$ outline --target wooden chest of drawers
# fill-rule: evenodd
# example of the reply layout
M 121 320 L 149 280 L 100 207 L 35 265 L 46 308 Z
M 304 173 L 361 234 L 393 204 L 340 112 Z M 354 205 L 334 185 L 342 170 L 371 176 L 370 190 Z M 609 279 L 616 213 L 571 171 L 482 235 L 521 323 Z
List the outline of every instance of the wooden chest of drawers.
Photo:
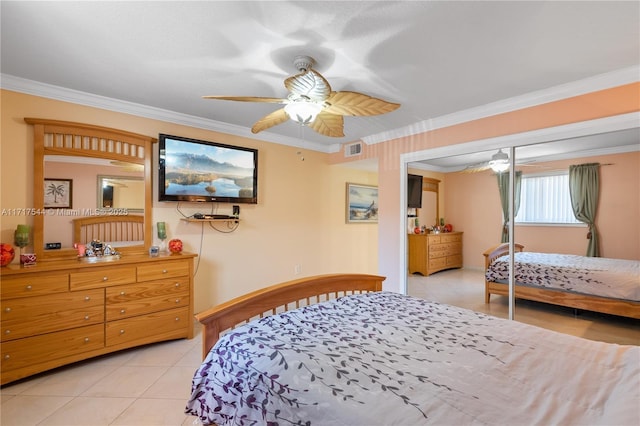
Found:
M 193 337 L 193 254 L 151 258 L 147 256 L 127 256 L 117 261 L 91 264 L 82 264 L 75 261 L 43 262 L 31 267 L 9 266 L 1 269 L 1 367 L 1 384 L 6 383 L 59 366 L 122 349 L 165 340 Z
M 408 234 L 408 243 L 409 273 L 418 273 L 426 276 L 444 269 L 459 268 L 463 267 L 462 250 L 462 232 L 454 232 L 450 233 L 430 234 Z

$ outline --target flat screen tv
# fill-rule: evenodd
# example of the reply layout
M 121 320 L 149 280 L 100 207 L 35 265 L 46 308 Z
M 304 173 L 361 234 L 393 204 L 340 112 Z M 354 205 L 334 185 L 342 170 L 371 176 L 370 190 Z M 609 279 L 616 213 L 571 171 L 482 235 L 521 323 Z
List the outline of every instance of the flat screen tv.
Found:
M 159 134 L 159 173 L 158 177 L 159 201 L 214 202 L 257 204 L 258 174 L 258 151 L 254 149 L 164 134 Z
M 422 200 L 422 176 L 418 175 L 408 174 L 407 188 L 407 192 L 408 208 L 421 208 Z

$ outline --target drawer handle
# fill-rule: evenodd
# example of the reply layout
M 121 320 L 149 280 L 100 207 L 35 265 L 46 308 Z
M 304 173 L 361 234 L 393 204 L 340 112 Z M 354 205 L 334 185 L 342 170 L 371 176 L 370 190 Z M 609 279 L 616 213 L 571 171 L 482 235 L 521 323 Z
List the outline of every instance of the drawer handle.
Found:
M 103 283 L 104 282 L 108 281 L 108 277 L 106 276 L 105 275 L 102 279 Z
M 11 308 L 10 307 L 6 307 L 8 308 L 5 308 L 5 312 L 11 312 Z
M 90 341 L 89 337 L 85 337 L 84 340 L 85 343 L 88 343 Z
M 176 322 L 180 321 L 180 319 L 181 318 L 177 317 L 175 319 Z
M 89 315 L 85 315 L 84 319 L 87 320 L 91 319 L 90 318 L 90 316 Z
M 24 288 L 29 291 L 32 290 L 32 285 L 28 285 Z
M 164 274 L 168 273 L 168 270 L 164 269 L 162 271 L 163 275 Z
M 175 301 L 176 304 L 180 303 L 181 299 L 179 298 L 178 297 Z
M 120 312 L 122 314 L 126 313 L 126 310 L 125 309 L 121 309 Z
M 6 331 L 5 329 L 5 334 L 8 335 L 12 332 L 8 329 Z
M 119 331 L 120 335 L 121 335 L 125 333 L 125 331 L 126 330 L 122 329 Z
M 91 300 L 91 297 L 89 296 L 85 296 L 84 300 L 87 301 Z
M 120 294 L 121 296 L 125 296 L 126 294 L 126 292 L 125 291 L 121 291 Z
M 5 361 L 6 360 L 10 359 L 10 355 L 9 354 L 5 354 L 4 357 Z
M 176 282 L 175 285 L 176 288 L 180 287 L 180 283 L 178 282 Z

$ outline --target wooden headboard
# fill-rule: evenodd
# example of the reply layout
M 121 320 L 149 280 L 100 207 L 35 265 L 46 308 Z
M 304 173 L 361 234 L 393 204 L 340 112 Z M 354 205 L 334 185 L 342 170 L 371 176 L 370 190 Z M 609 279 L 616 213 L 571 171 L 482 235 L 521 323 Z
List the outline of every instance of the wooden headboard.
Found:
M 104 215 L 78 218 L 73 220 L 73 227 L 74 243 L 86 244 L 94 240 L 99 240 L 103 242 L 131 242 L 144 241 L 144 216 L 140 215 Z
M 485 258 L 485 272 L 494 260 L 499 257 L 509 254 L 509 243 L 503 243 L 496 246 L 494 246 L 486 250 L 483 254 Z M 524 248 L 523 244 L 514 243 L 515 252 L 522 252 Z
M 350 294 L 382 291 L 382 283 L 386 277 L 367 274 L 328 274 L 308 277 L 269 286 L 231 300 L 211 308 L 194 316 L 203 325 L 203 350 L 202 354 L 204 358 L 223 332 L 250 321 L 256 317 L 260 318 L 280 312 L 298 308 L 302 304 L 307 305 Z

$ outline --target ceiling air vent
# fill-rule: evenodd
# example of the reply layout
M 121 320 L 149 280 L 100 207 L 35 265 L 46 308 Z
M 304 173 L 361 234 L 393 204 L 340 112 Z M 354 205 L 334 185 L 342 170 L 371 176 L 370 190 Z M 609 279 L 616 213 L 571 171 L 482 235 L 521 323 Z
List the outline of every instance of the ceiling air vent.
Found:
M 362 142 L 358 142 L 354 143 L 345 145 L 345 157 L 351 157 L 360 155 L 362 152 Z

